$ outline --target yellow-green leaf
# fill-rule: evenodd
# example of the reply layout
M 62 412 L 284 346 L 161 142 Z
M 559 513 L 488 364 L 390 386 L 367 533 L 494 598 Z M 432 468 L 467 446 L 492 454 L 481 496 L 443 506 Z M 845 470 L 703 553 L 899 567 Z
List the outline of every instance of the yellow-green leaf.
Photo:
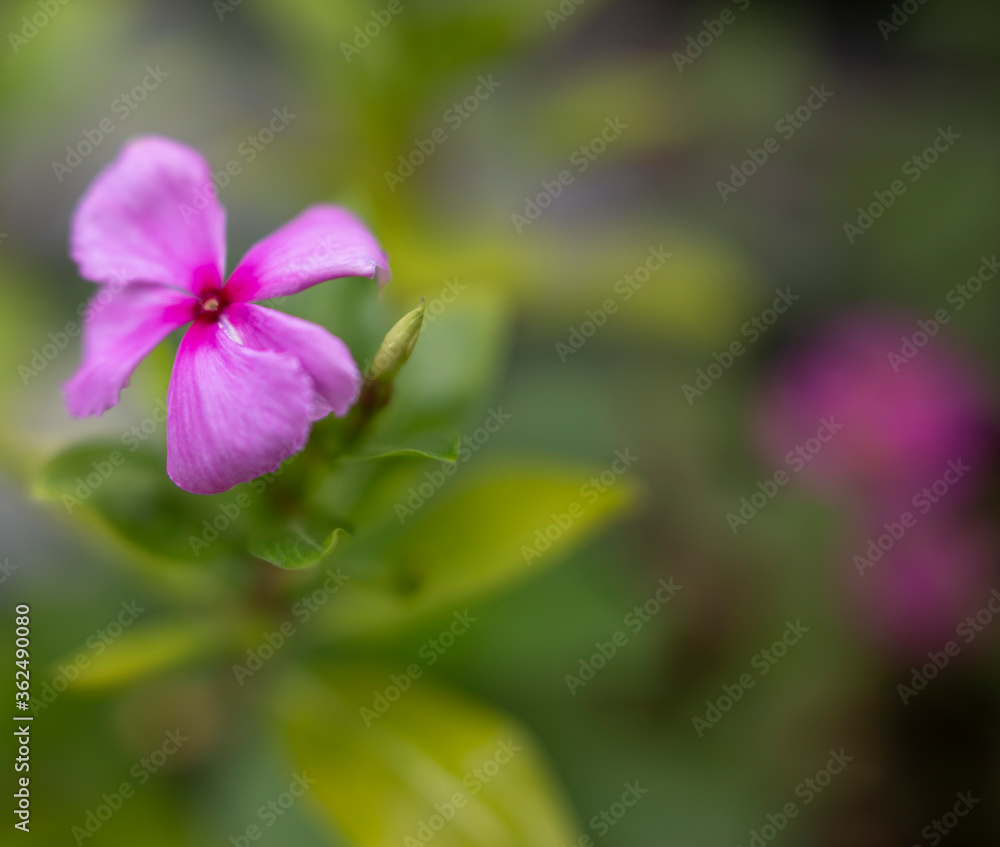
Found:
M 328 625 L 335 633 L 346 634 L 402 623 L 449 605 L 460 603 L 523 578 L 539 568 L 548 567 L 628 509 L 636 497 L 637 483 L 626 476 L 616 476 L 610 485 L 594 487 L 590 481 L 602 473 L 600 468 L 508 464 L 504 467 L 464 471 L 475 475 L 463 480 L 459 477 L 414 509 L 415 501 L 401 500 L 395 506 L 404 526 L 379 551 L 384 579 L 378 583 L 355 581 L 332 602 Z
M 394 847 L 425 843 L 431 835 L 436 847 L 558 847 L 575 841 L 577 837 L 561 794 L 533 743 L 512 720 L 478 703 L 441 688 L 425 677 L 416 678 L 381 714 L 373 709 L 374 691 L 383 691 L 390 682 L 390 671 L 371 668 L 341 668 L 318 677 L 296 675 L 281 686 L 280 712 L 283 734 L 298 772 L 315 781 L 308 794 L 328 821 L 355 847 Z
M 85 647 L 55 663 L 52 675 L 65 678 L 71 687 L 81 690 L 96 690 L 116 687 L 184 664 L 220 649 L 227 643 L 224 638 L 225 628 L 221 623 L 200 623 L 189 621 L 138 625 L 133 629 L 127 626 L 116 638 L 111 631 L 97 634 L 87 641 Z

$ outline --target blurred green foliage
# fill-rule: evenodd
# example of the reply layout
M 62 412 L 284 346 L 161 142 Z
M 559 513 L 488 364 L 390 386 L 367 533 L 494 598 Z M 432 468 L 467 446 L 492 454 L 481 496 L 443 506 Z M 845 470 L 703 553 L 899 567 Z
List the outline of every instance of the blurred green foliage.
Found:
M 5 599 L 33 605 L 35 693 L 63 679 L 67 688 L 39 712 L 34 746 L 38 837 L 58 845 L 124 780 L 137 790 L 89 844 L 220 844 L 264 821 L 257 814 L 302 771 L 322 781 L 264 833 L 276 844 L 400 845 L 509 735 L 525 748 L 433 843 L 570 845 L 637 779 L 651 794 L 600 839 L 601 846 L 741 843 L 842 745 L 858 752 L 857 768 L 796 819 L 788 844 L 913 843 L 939 798 L 974 778 L 996 788 L 994 652 L 902 714 L 891 687 L 906 672 L 866 643 L 843 610 L 844 520 L 819 499 L 785 491 L 735 540 L 723 515 L 772 470 L 753 458 L 746 415 L 775 350 L 843 306 L 891 303 L 923 317 L 995 247 L 998 167 L 996 8 L 971 0 L 927 4 L 886 43 L 876 25 L 882 6 L 851 12 L 858 31 L 844 34 L 820 6 L 754 2 L 695 64 L 679 74 L 671 55 L 725 5 L 587 1 L 553 30 L 545 0 L 413 2 L 348 63 L 342 48 L 380 7 L 319 0 L 231 2 L 224 16 L 209 2 L 70 0 L 22 47 L 0 56 L 0 232 L 0 399 L 0 457 L 6 477 L 45 502 L 44 511 L 11 497 L 3 528 L 17 570 L 0 589 Z M 389 252 L 395 277 L 380 297 L 368 280 L 328 282 L 279 305 L 342 336 L 364 365 L 394 322 L 424 296 L 429 310 L 418 345 L 366 440 L 352 444 L 336 421 L 316 428 L 314 446 L 267 483 L 204 499 L 165 485 L 162 426 L 132 451 L 122 437 L 152 415 L 166 393 L 176 338 L 139 368 L 121 406 L 97 422 L 69 422 L 58 393 L 78 359 L 77 339 L 38 368 L 32 360 L 91 293 L 65 255 L 69 216 L 86 185 L 129 135 L 166 133 L 202 149 L 215 169 L 236 158 L 244 171 L 219 193 L 230 217 L 230 258 L 314 201 L 342 202 L 362 214 Z M 962 142 L 853 246 L 840 229 L 938 130 L 953 124 Z M 680 390 L 768 304 L 779 285 L 803 294 L 802 303 L 691 407 Z M 714 184 L 772 133 L 776 120 L 824 81 L 836 95 L 737 195 L 722 203 Z M 813 633 L 703 739 L 690 725 L 785 627 L 800 617 Z M 571 695 L 564 680 L 672 575 L 685 587 L 583 690 Z M 526 561 L 522 550 L 626 447 L 640 462 L 538 560 Z M 659 245 L 673 258 L 564 363 L 553 350 Z M 992 377 L 1000 352 L 992 289 L 950 328 Z M 358 712 L 419 657 L 424 674 L 369 730 Z M 576 178 L 538 219 L 518 234 L 509 218 L 567 167 Z M 51 167 L 106 116 L 116 129 L 62 181 Z M 571 157 L 617 116 L 629 127 L 585 172 L 576 173 Z M 239 145 L 285 105 L 297 118 L 250 163 Z M 131 772 L 176 727 L 191 739 L 145 784 Z M 120 121 L 111 104 L 141 80 L 149 63 L 170 76 Z M 385 177 L 439 128 L 448 139 L 393 191 Z M 465 611 L 478 622 L 430 666 L 420 651 Z M 461 445 L 494 408 L 513 416 L 467 463 Z M 502 85 L 457 127 L 445 115 L 491 73 Z M 395 507 L 447 465 L 455 474 L 402 523 Z M 251 504 L 197 552 L 190 543 L 242 493 Z M 97 637 L 134 597 L 147 611 L 111 645 Z M 9 0 L 0 7 L 0 33 L 18 32 L 38 0 Z M 126 461 L 83 498 L 78 483 L 118 450 Z M 993 811 L 969 821 L 968 844 L 995 842 Z M 275 521 L 273 508 L 301 489 L 309 494 Z M 947 739 L 947 749 L 907 747 L 914 737 Z M 81 654 L 90 663 L 71 684 L 65 671 Z

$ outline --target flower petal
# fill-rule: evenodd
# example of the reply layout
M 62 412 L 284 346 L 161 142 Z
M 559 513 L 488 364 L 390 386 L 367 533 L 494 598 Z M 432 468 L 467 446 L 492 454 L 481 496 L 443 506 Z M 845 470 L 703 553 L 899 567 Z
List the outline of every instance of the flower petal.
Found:
M 317 396 L 314 406 L 313 419 L 324 417 L 332 411 L 338 416 L 346 414 L 358 397 L 362 381 L 361 374 L 347 345 L 340 339 L 319 325 L 270 309 L 250 304 L 236 303 L 228 307 L 227 313 L 244 343 L 252 348 L 287 353 L 296 357 L 313 382 Z
M 257 350 L 236 341 L 224 318 L 216 322 L 196 321 L 184 338 L 175 363 L 168 394 L 167 445 L 167 473 L 179 487 L 197 494 L 216 494 L 277 469 L 282 461 L 305 447 L 310 427 L 310 411 L 313 394 L 312 382 L 294 356 L 271 351 Z
M 253 246 L 235 269 L 226 286 L 230 302 L 268 299 L 292 294 L 324 281 L 349 276 L 377 278 L 380 285 L 389 279 L 388 261 L 374 237 L 358 219 L 344 209 L 328 205 L 318 205 L 309 208 L 296 218 Z
M 131 374 L 143 358 L 171 332 L 193 319 L 197 302 L 190 294 L 162 286 L 138 283 L 116 290 L 115 284 L 103 289 L 92 298 L 84 315 L 83 344 L 83 360 L 75 375 L 63 388 L 70 413 L 78 417 L 98 415 L 118 403 L 121 390 L 128 385 Z
M 94 180 L 76 210 L 72 226 L 71 252 L 82 277 L 95 282 L 138 282 L 159 283 L 198 293 L 209 287 L 218 287 L 221 283 L 225 259 L 225 212 L 217 201 L 208 163 L 195 150 L 164 137 L 148 136 L 135 139 L 125 145 L 115 160 Z

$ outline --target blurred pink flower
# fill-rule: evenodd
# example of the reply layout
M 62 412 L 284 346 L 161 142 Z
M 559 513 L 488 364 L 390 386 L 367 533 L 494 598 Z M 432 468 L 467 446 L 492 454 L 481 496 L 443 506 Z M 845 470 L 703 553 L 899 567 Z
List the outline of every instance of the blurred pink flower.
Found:
M 906 653 L 937 649 L 956 636 L 956 626 L 987 596 L 995 549 L 991 535 L 962 514 L 979 491 L 992 458 L 995 420 L 992 401 L 971 367 L 948 348 L 943 330 L 911 342 L 921 328 L 917 321 L 885 313 L 846 315 L 831 322 L 802 347 L 784 357 L 764 390 L 755 421 L 758 438 L 772 461 L 780 464 L 795 446 L 808 442 L 820 419 L 833 419 L 843 428 L 801 465 L 796 477 L 837 496 L 856 528 L 851 534 L 863 539 L 844 558 L 843 577 L 861 628 L 890 649 Z
M 798 476 L 821 487 L 881 500 L 887 508 L 907 502 L 923 486 L 933 483 L 945 470 L 949 461 L 961 460 L 972 468 L 960 487 L 974 491 L 971 481 L 982 473 L 992 447 L 992 407 L 972 368 L 955 356 L 940 333 L 908 360 L 899 355 L 905 337 L 913 336 L 918 326 L 896 315 L 862 314 L 845 316 L 832 322 L 805 346 L 784 357 L 765 389 L 756 420 L 757 437 L 772 460 L 780 463 L 787 452 L 813 435 L 821 418 L 833 417 L 844 429 L 810 460 Z
M 956 631 L 961 622 L 989 601 L 995 549 L 991 534 L 985 527 L 967 520 L 949 517 L 919 524 L 908 531 L 878 558 L 867 554 L 871 540 L 885 534 L 881 525 L 851 551 L 854 563 L 846 577 L 849 593 L 854 596 L 861 616 L 861 628 L 895 652 L 913 654 L 940 649 L 949 639 L 965 644 L 963 636 Z M 859 553 L 871 566 L 859 565 Z
M 351 213 L 333 206 L 316 205 L 252 247 L 224 284 L 225 213 L 216 198 L 209 166 L 197 152 L 169 139 L 150 136 L 128 142 L 115 161 L 98 176 L 79 204 L 72 224 L 72 254 L 82 276 L 104 287 L 85 317 L 83 364 L 65 388 L 68 409 L 75 416 L 99 415 L 116 404 L 137 364 L 172 331 L 193 322 L 180 344 L 167 397 L 167 473 L 178 486 L 198 494 L 219 493 L 277 468 L 282 460 L 304 448 L 312 423 L 330 413 L 344 415 L 357 398 L 362 378 L 346 344 L 319 326 L 249 302 L 290 295 L 326 280 L 348 276 L 388 279 L 388 261 L 375 239 Z

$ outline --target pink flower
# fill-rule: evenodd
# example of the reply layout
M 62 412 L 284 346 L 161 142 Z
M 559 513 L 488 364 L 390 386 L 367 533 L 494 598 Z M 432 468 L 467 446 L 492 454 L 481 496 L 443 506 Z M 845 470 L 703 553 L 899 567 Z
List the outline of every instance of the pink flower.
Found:
M 844 581 L 855 602 L 853 612 L 861 628 L 894 652 L 920 655 L 926 650 L 937 649 L 955 636 L 956 628 L 967 615 L 975 613 L 989 599 L 996 549 L 992 533 L 987 525 L 966 517 L 943 514 L 934 519 L 932 514 L 894 541 L 882 524 L 870 530 L 866 538 L 862 532 L 857 533 L 851 553 L 865 558 L 854 560 L 854 566 L 844 570 Z M 873 548 L 871 540 L 882 538 L 883 549 Z
M 907 361 L 897 362 L 888 355 L 900 351 L 903 337 L 912 335 L 918 323 L 892 313 L 843 314 L 820 329 L 806 345 L 786 356 L 772 375 L 757 410 L 757 437 L 773 460 L 780 463 L 788 451 L 814 435 L 823 417 L 833 417 L 844 429 L 812 456 L 799 477 L 826 489 L 860 492 L 894 510 L 943 473 L 949 461 L 961 460 L 973 467 L 961 486 L 970 493 L 976 490 L 975 480 L 983 476 L 992 450 L 994 407 L 974 368 L 950 349 L 943 332 Z
M 362 377 L 347 346 L 323 327 L 249 302 L 293 294 L 326 280 L 350 275 L 388 280 L 388 261 L 373 236 L 348 211 L 329 205 L 315 205 L 251 248 L 224 284 L 225 212 L 213 195 L 209 166 L 195 150 L 163 137 L 143 137 L 127 143 L 116 160 L 97 177 L 79 204 L 72 225 L 72 255 L 83 277 L 104 286 L 87 311 L 81 367 L 65 387 L 68 408 L 75 417 L 98 415 L 116 404 L 136 365 L 171 332 L 190 323 L 176 357 L 167 398 L 167 473 L 177 485 L 196 494 L 218 493 L 276 469 L 280 462 L 304 448 L 313 422 L 329 414 L 344 415 L 357 399 Z M 191 208 L 196 196 L 204 200 L 198 213 Z

